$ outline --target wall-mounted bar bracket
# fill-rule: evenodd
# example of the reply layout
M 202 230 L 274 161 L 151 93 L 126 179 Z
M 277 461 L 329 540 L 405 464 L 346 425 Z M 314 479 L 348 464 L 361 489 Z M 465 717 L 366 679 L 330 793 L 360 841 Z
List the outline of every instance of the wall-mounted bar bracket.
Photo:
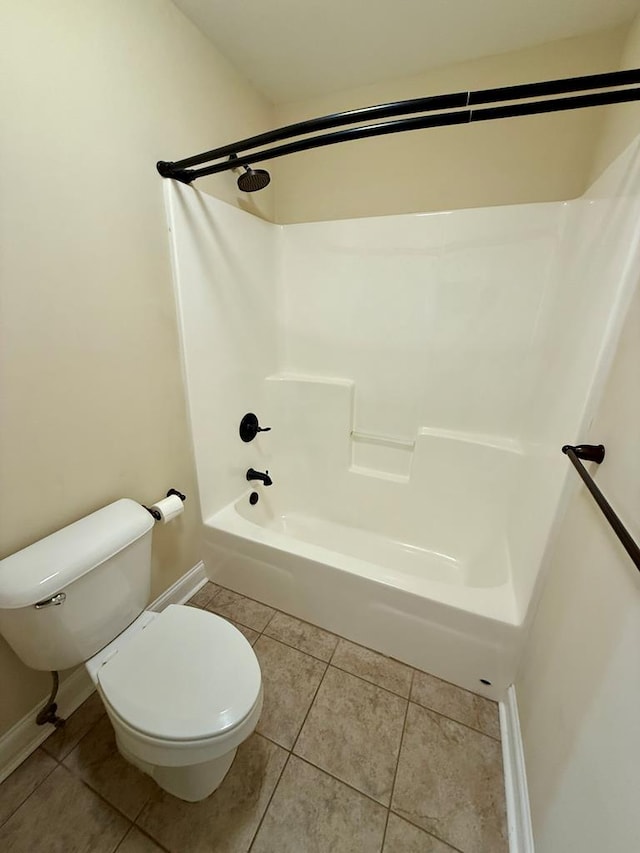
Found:
M 605 454 L 605 449 L 603 445 L 580 445 L 576 446 L 564 445 L 562 450 L 569 458 L 621 543 L 636 566 L 640 571 L 640 548 L 604 496 L 580 460 L 592 461 L 599 464 L 603 461 Z
M 177 168 L 172 162 L 164 161 L 158 161 L 156 165 L 157 170 L 162 177 L 176 180 L 189 185 L 195 178 L 195 174 L 190 170 Z
M 563 453 L 568 454 L 568 450 L 572 450 L 579 459 L 598 463 L 598 464 L 602 463 L 605 457 L 605 449 L 604 445 L 590 445 L 585 444 L 575 446 L 567 445 L 563 446 L 562 451 Z

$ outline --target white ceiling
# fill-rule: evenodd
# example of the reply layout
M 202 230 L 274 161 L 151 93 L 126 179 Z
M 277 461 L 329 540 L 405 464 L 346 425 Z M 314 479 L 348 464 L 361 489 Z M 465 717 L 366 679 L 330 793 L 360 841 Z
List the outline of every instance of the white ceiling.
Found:
M 639 12 L 640 0 L 234 0 L 173 0 L 176 5 L 203 31 L 236 68 L 276 104 L 417 73 L 445 64 L 513 50 L 622 24 Z

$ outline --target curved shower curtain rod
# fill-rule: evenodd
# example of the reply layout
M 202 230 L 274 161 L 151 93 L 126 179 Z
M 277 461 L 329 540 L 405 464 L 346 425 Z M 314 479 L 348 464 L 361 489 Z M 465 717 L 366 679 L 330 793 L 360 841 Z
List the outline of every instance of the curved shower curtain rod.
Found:
M 213 149 L 209 151 L 173 162 L 159 161 L 156 168 L 163 177 L 189 183 L 198 178 L 241 167 L 248 168 L 251 163 L 263 161 L 302 151 L 352 140 L 432 127 L 446 126 L 636 101 L 640 101 L 640 88 L 618 88 L 640 83 L 640 69 L 629 70 L 473 91 L 460 92 L 394 102 L 336 113 L 289 125 Z M 365 125 L 312 136 L 315 132 L 370 120 L 390 118 L 417 113 L 428 114 Z M 250 151 L 262 145 L 269 145 L 299 136 L 307 137 L 287 144 Z M 224 158 L 229 158 L 198 169 L 189 168 Z M 554 96 L 580 92 L 569 97 Z M 503 103 L 512 101 L 524 101 L 520 103 Z

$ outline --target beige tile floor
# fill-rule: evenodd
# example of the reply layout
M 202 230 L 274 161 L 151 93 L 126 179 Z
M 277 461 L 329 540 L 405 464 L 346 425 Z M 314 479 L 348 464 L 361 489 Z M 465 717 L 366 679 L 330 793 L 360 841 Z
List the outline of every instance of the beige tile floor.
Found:
M 263 674 L 265 705 L 256 733 L 242 745 L 220 789 L 202 803 L 186 804 L 161 791 L 151 779 L 123 760 L 116 749 L 112 729 L 96 693 L 69 718 L 66 728 L 55 733 L 0 786 L 0 850 L 6 853 L 233 853 L 501 853 L 507 852 L 504 791 L 496 704 L 209 582 L 189 603 L 217 613 L 232 621 L 254 646 Z

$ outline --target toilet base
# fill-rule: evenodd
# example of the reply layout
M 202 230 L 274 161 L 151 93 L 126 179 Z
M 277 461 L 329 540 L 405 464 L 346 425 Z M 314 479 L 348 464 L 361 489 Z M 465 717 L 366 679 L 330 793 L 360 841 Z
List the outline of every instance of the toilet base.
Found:
M 237 748 L 216 758 L 195 765 L 179 766 L 162 766 L 149 764 L 137 758 L 125 749 L 116 734 L 116 741 L 118 749 L 126 760 L 153 778 L 159 786 L 170 794 L 182 800 L 189 802 L 196 802 L 204 799 L 211 795 L 221 784 L 232 764 L 236 754 Z

